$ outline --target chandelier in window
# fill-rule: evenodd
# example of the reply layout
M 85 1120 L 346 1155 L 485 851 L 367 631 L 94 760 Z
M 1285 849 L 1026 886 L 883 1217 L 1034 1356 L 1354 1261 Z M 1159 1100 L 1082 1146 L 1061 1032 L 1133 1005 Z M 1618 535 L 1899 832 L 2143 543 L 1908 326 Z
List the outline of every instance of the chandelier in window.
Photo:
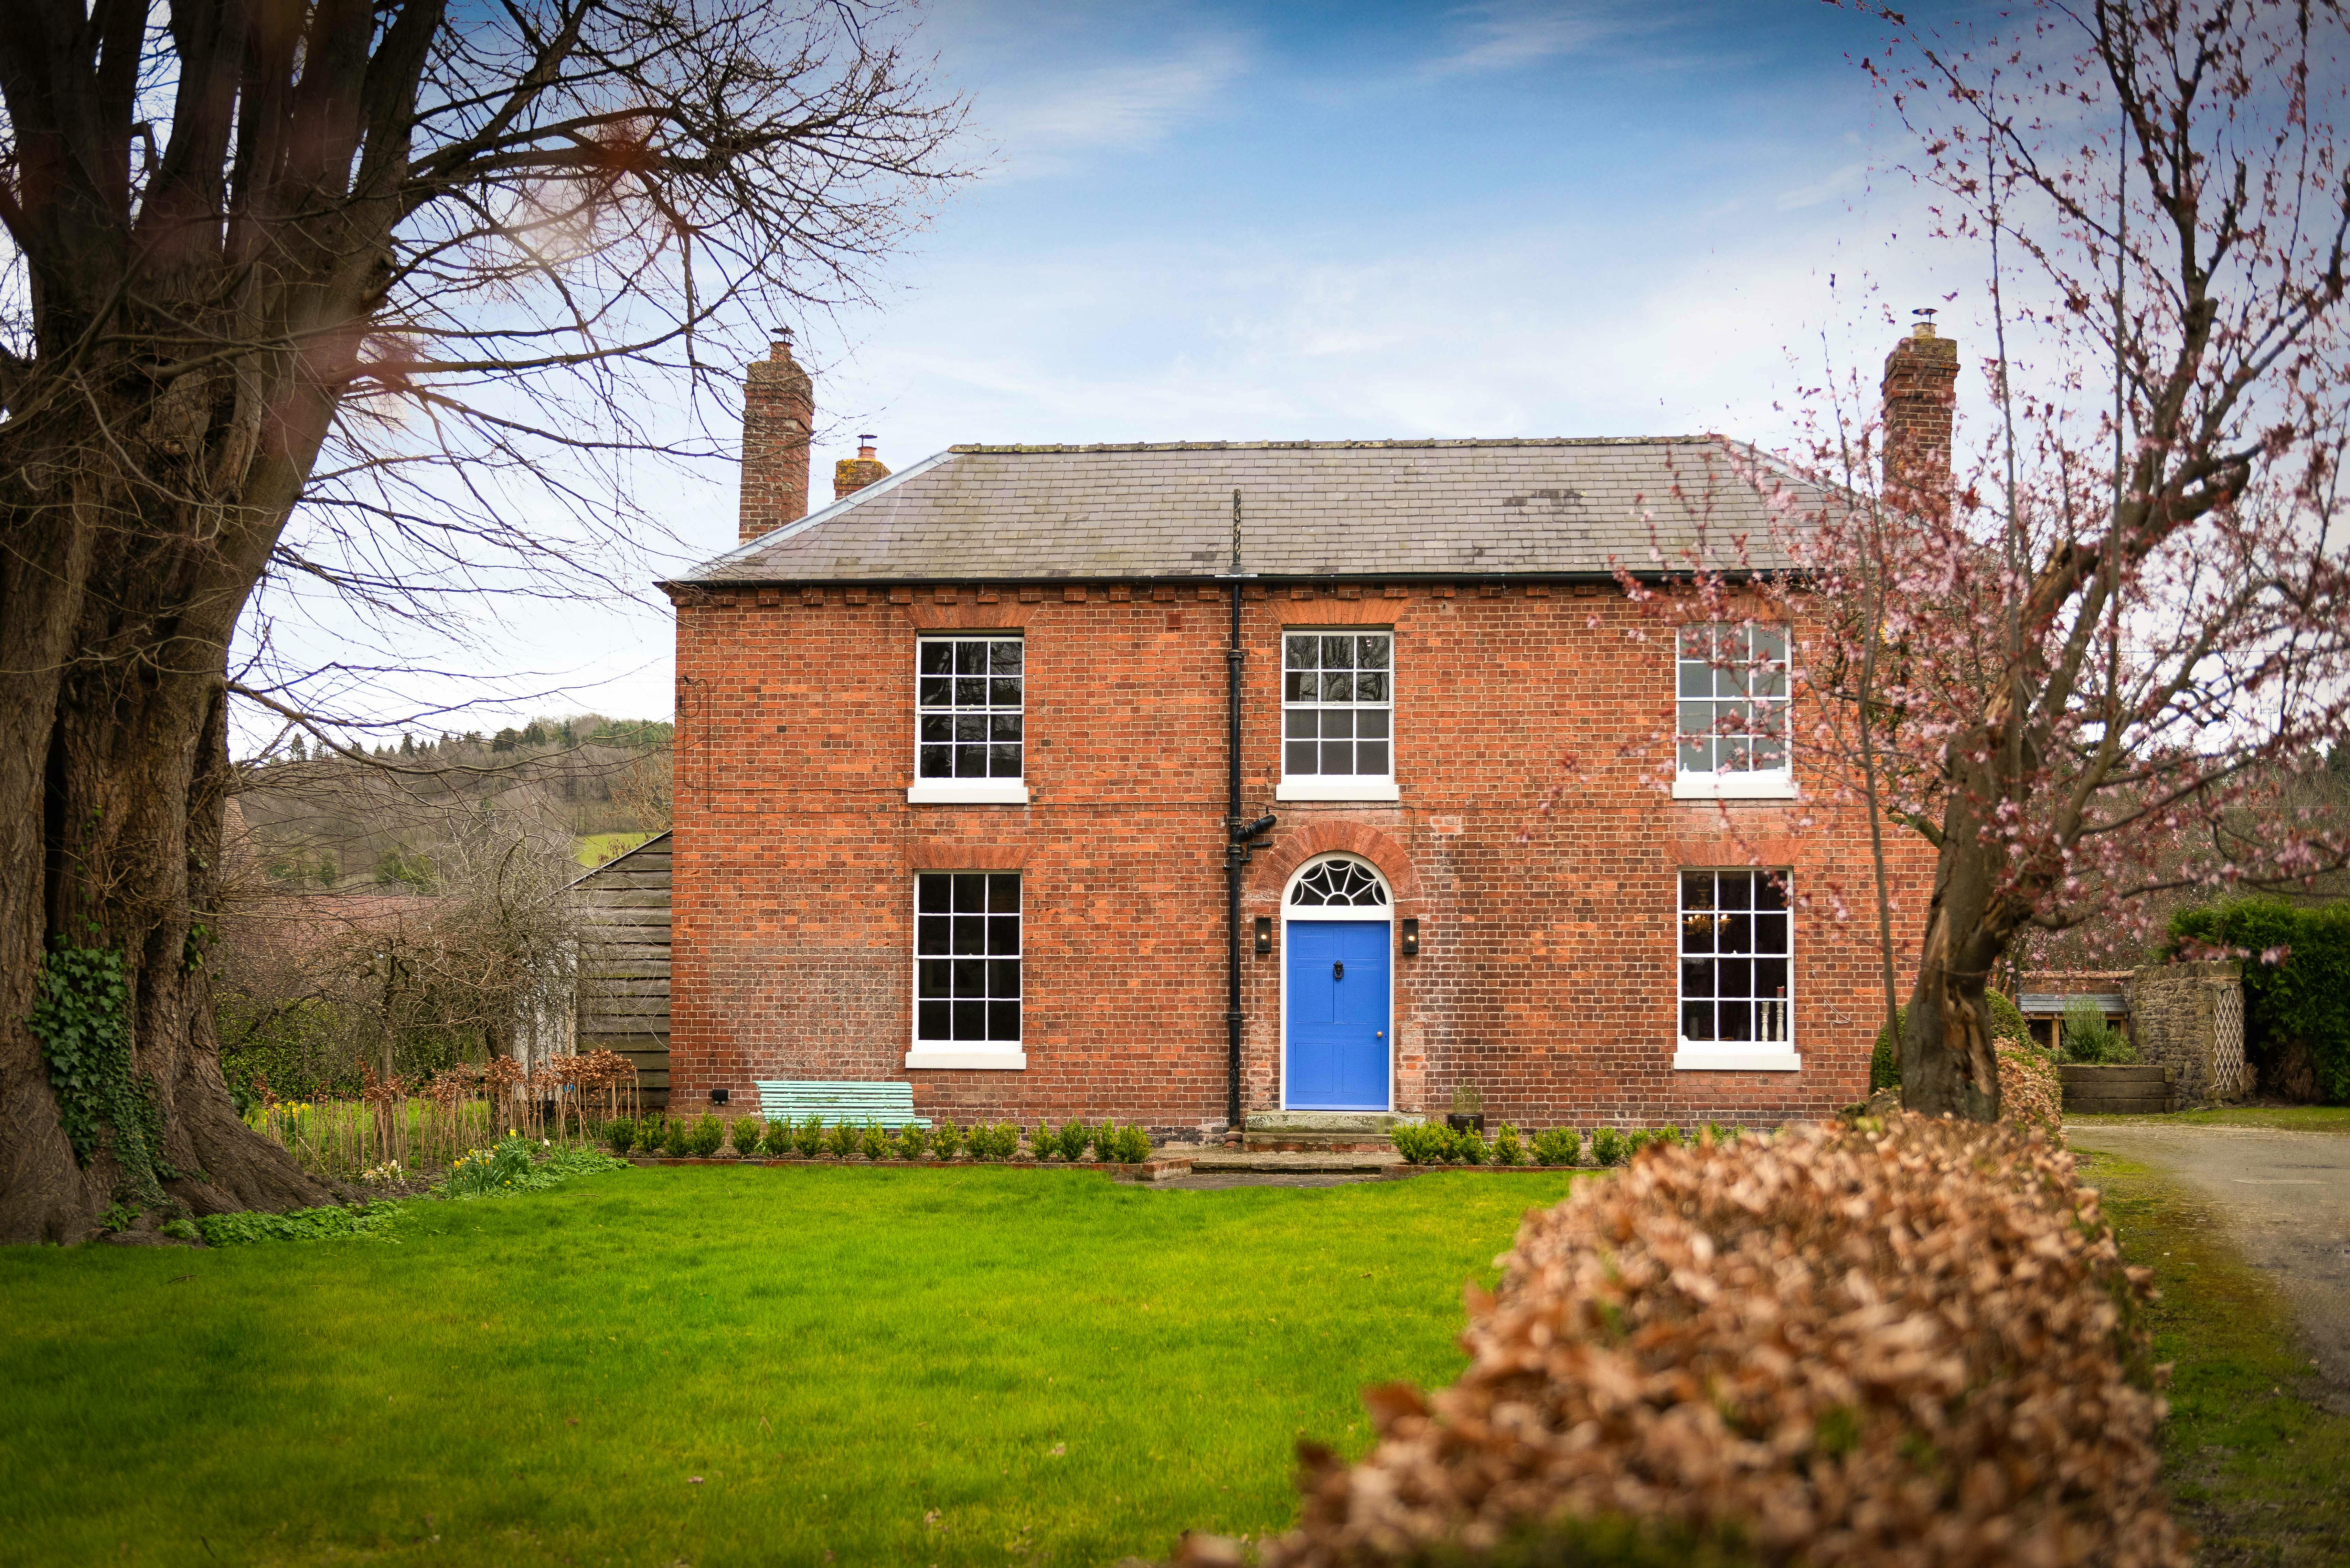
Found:
M 1378 877 L 1358 861 L 1333 857 L 1314 865 L 1299 879 L 1290 893 L 1289 902 L 1292 907 L 1346 907 L 1376 908 L 1386 906 L 1387 895 Z

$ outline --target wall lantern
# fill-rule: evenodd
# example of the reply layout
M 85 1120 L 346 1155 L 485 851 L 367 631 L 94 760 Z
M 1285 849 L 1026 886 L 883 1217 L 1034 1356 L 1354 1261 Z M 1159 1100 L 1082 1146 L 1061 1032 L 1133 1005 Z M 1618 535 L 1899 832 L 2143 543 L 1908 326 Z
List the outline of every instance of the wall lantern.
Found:
M 1418 957 L 1419 950 L 1419 921 L 1416 919 L 1408 919 L 1400 921 L 1400 950 L 1403 957 Z
M 1257 917 L 1254 921 L 1254 953 L 1258 957 L 1269 956 L 1273 951 L 1272 919 L 1268 917 Z
M 714 1087 L 710 1092 L 711 1104 L 722 1106 L 729 1103 L 730 1089 L 723 1087 Z

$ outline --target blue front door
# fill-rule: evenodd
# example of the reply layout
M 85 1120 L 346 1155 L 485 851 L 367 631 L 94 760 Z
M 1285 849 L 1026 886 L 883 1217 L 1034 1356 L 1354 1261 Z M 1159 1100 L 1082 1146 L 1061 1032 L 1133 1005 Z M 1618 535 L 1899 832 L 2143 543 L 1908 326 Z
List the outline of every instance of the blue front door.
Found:
M 1286 927 L 1287 1074 L 1285 1105 L 1290 1109 L 1388 1110 L 1389 1102 L 1389 925 L 1384 921 L 1292 921 Z

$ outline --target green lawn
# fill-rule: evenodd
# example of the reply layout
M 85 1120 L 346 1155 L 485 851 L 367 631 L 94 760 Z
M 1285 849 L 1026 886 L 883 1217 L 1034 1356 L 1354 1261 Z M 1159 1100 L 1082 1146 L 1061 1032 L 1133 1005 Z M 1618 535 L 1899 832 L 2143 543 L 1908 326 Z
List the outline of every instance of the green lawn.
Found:
M 593 834 L 579 837 L 575 854 L 577 863 L 587 867 L 593 868 L 646 842 L 654 836 L 640 832 Z
M 2293 1130 L 2350 1133 L 2350 1106 L 2312 1106 L 2237 1107 L 2176 1112 L 2159 1116 L 2066 1115 L 2064 1121 L 2082 1125 L 2141 1124 L 2151 1126 L 2172 1124 L 2246 1126 Z
M 1150 1191 L 1076 1171 L 694 1167 L 620 1171 L 504 1200 L 414 1204 L 393 1242 L 0 1251 L 8 1419 L 0 1428 L 0 1561 L 261 1563 L 327 1558 L 442 1563 L 1098 1563 L 1167 1552 L 1187 1525 L 1255 1535 L 1290 1521 L 1289 1451 L 1304 1433 L 1357 1453 L 1367 1440 L 1358 1388 L 1394 1377 L 1437 1384 L 1456 1375 L 1462 1278 L 1487 1282 L 1523 1210 L 1563 1195 L 1566 1174 L 1450 1175 L 1342 1188 Z
M 2202 1568 L 2258 1564 L 2289 1568 L 2350 1563 L 2350 1419 L 2328 1412 L 2298 1344 L 2289 1310 L 2264 1278 L 2227 1244 L 2214 1222 L 2193 1200 L 2145 1165 L 2095 1154 L 2083 1161 L 2083 1180 L 2097 1189 L 2128 1262 L 2152 1269 L 2161 1298 L 2151 1311 L 2157 1359 L 2174 1364 L 2165 1443 L 2168 1481 L 2183 1521 L 2203 1536 Z

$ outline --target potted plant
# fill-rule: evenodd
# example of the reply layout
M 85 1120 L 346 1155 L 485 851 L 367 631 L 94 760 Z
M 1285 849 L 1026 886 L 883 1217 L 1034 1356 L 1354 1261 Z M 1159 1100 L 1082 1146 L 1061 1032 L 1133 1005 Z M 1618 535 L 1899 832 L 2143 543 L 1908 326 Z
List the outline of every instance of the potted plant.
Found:
M 1455 1085 L 1451 1098 L 1451 1110 L 1447 1118 L 1448 1124 L 1454 1131 L 1482 1133 L 1485 1127 L 1482 1094 L 1472 1084 Z

